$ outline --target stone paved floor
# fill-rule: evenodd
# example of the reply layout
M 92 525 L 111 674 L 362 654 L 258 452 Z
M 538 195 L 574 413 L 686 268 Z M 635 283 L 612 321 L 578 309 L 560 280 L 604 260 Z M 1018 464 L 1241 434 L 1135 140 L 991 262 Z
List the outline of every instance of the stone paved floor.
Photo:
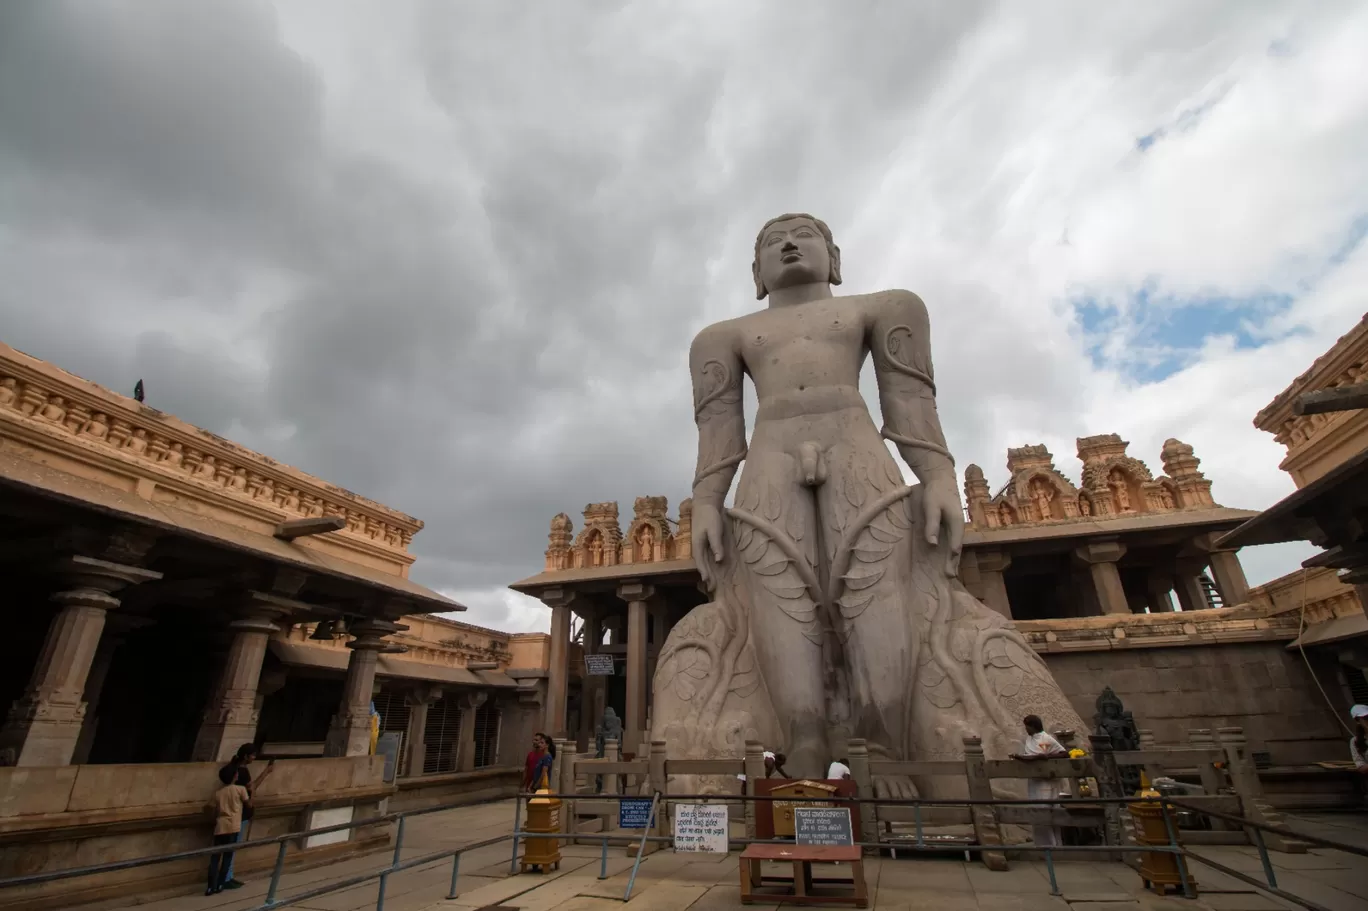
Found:
M 1244 883 L 1197 864 L 1194 871 L 1202 893 L 1196 902 L 1145 893 L 1135 872 L 1121 864 L 1069 861 L 1055 866 L 1062 896 L 1051 896 L 1044 863 L 1013 861 L 1010 871 L 997 873 L 959 860 L 866 860 L 866 876 L 874 908 L 880 911 L 1078 911 L 1277 911 L 1285 906 L 1258 893 Z M 609 850 L 608 879 L 599 881 L 599 849 L 591 846 L 565 846 L 560 872 L 508 877 L 511 844 L 506 843 L 463 856 L 458 900 L 444 901 L 450 877 L 449 862 L 397 874 L 387 889 L 385 911 L 477 911 L 495 905 L 520 911 L 607 911 L 621 905 L 632 863 L 621 847 Z M 646 911 L 715 911 L 740 907 L 736 856 L 679 855 L 663 851 L 642 861 L 630 905 Z M 1317 850 L 1305 855 L 1272 855 L 1281 886 L 1336 911 L 1368 911 L 1368 860 L 1336 852 Z M 409 821 L 405 839 L 405 858 L 491 837 L 509 830 L 512 820 L 511 802 L 450 811 Z M 217 897 L 181 896 L 137 905 L 140 911 L 245 911 L 262 903 L 265 892 L 264 878 L 243 889 Z M 279 898 L 285 898 L 321 884 L 387 865 L 389 852 L 284 876 Z M 1294 819 L 1291 824 L 1306 832 L 1368 846 L 1368 817 L 1329 815 Z M 375 908 L 377 887 L 372 883 L 292 906 L 310 911 L 358 911 Z M 1260 858 L 1253 847 L 1202 847 L 1196 850 L 1248 875 L 1261 876 Z M 82 911 L 112 911 L 129 906 L 125 901 L 83 907 Z M 776 911 L 777 905 L 756 903 L 755 911 Z

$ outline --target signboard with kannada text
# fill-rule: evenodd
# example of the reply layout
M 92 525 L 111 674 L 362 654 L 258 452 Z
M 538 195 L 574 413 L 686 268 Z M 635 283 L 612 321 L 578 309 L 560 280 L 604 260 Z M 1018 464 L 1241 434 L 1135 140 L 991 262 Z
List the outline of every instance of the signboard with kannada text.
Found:
M 726 804 L 676 804 L 674 808 L 674 848 L 676 852 L 727 854 L 729 847 L 729 814 Z
M 647 829 L 650 825 L 652 798 L 627 798 L 619 801 L 619 829 Z
M 854 844 L 852 822 L 850 809 L 845 807 L 794 807 L 793 814 L 795 829 L 795 843 L 799 845 L 820 846 L 849 846 Z
M 584 657 L 585 665 L 586 676 L 615 676 L 614 656 L 610 654 L 586 654 Z

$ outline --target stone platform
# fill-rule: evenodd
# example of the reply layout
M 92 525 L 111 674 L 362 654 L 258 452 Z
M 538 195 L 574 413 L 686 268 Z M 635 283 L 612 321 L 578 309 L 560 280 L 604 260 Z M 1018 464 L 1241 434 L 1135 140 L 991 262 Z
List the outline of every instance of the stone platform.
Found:
M 1194 869 L 1202 891 L 1196 902 L 1144 893 L 1137 875 L 1123 864 L 1065 860 L 1055 867 L 1063 897 L 1051 896 L 1044 863 L 1013 860 L 1012 869 L 1000 874 L 958 859 L 869 859 L 865 863 L 872 908 L 890 911 L 1136 911 L 1275 911 L 1286 906 L 1258 894 L 1246 885 L 1200 865 Z M 444 901 L 450 874 L 450 862 L 396 874 L 387 891 L 385 911 L 476 911 L 494 906 L 513 911 L 606 911 L 621 907 L 632 863 L 620 846 L 609 850 L 608 880 L 598 881 L 600 852 L 595 846 L 564 846 L 561 871 L 542 875 L 507 876 L 511 845 L 507 843 L 469 853 L 462 858 L 458 900 Z M 641 865 L 629 906 L 646 911 L 715 911 L 740 907 L 737 855 L 679 855 L 666 851 L 647 857 Z M 1368 863 L 1337 852 L 1316 850 L 1304 855 L 1272 855 L 1281 885 L 1334 911 L 1360 911 L 1368 907 Z M 413 818 L 406 827 L 404 858 L 493 837 L 511 828 L 512 802 L 503 802 Z M 142 911 L 246 911 L 264 901 L 266 880 L 256 878 L 244 889 L 214 897 L 183 895 L 135 905 Z M 361 859 L 286 875 L 279 897 L 389 864 L 390 851 Z M 1292 819 L 1295 828 L 1345 842 L 1368 844 L 1368 820 L 1346 814 Z M 375 908 L 377 886 L 373 883 L 292 906 L 310 911 L 364 911 Z M 1261 868 L 1256 850 L 1249 847 L 1205 847 L 1197 850 L 1235 869 L 1257 877 Z M 125 902 L 83 906 L 79 911 L 113 911 L 130 906 Z M 777 905 L 755 904 L 749 908 L 776 911 Z

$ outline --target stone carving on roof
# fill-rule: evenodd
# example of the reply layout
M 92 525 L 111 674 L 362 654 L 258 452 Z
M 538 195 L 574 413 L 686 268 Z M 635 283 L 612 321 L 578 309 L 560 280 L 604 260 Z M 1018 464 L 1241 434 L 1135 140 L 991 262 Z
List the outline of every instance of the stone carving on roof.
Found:
M 691 557 L 692 501 L 686 498 L 680 505 L 678 523 L 668 517 L 668 499 L 662 496 L 636 497 L 633 507 L 634 515 L 625 535 L 621 531 L 617 501 L 589 504 L 583 511 L 583 526 L 578 535 L 572 537 L 573 523 L 564 512 L 552 518 L 545 559 L 545 572 L 629 564 L 654 563 Z
M 345 529 L 329 534 L 343 541 L 388 552 L 388 559 L 410 564 L 413 558 L 405 553 L 423 522 L 330 484 L 5 346 L 0 344 L 0 435 L 43 449 L 61 452 L 79 460 L 108 465 L 148 486 L 146 497 L 155 488 L 228 507 L 235 512 L 268 522 L 297 517 L 339 516 L 347 522 Z
M 1115 433 L 1078 438 L 1078 456 L 1082 464 L 1082 485 L 1077 486 L 1056 468 L 1052 455 L 1042 443 L 1008 450 L 1009 482 L 994 496 L 979 465 L 966 467 L 964 489 L 971 528 L 982 529 L 1087 521 L 1141 514 L 1217 506 L 1211 495 L 1211 483 L 1198 469 L 1199 462 L 1190 446 L 1173 438 L 1166 442 L 1161 456 L 1167 474 L 1155 478 L 1144 462 L 1127 454 L 1128 443 Z
M 585 568 L 617 565 L 621 560 L 622 536 L 619 521 L 618 505 L 616 501 L 587 504 L 583 512 L 584 527 L 573 543 L 573 568 Z
M 623 551 L 623 563 L 649 563 L 673 558 L 673 540 L 674 534 L 667 516 L 668 500 L 663 496 L 637 497 L 634 502 L 634 518 L 629 528 Z

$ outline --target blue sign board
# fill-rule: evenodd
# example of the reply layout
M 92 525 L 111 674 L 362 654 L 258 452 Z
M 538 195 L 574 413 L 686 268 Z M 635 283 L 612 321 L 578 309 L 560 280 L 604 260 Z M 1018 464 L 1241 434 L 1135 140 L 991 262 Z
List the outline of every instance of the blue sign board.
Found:
M 652 798 L 630 798 L 621 800 L 619 804 L 619 829 L 645 829 L 649 827 L 652 807 Z

